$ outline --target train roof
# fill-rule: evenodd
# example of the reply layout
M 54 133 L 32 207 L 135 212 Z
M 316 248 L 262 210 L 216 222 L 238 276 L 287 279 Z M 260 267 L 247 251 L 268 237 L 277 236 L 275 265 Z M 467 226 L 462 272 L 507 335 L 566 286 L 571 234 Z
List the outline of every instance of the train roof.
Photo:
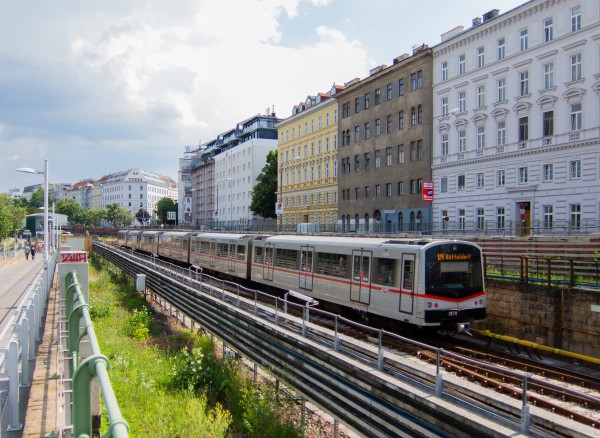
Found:
M 344 246 L 356 247 L 359 246 L 397 246 L 401 245 L 414 246 L 424 246 L 433 244 L 463 242 L 462 241 L 446 239 L 434 239 L 425 237 L 411 238 L 393 238 L 371 237 L 332 236 L 304 235 L 275 235 L 273 236 L 265 236 L 260 239 L 268 242 L 279 243 L 300 243 L 306 245 L 328 244 L 329 243 Z
M 167 231 L 162 233 L 162 236 L 167 237 L 185 237 L 190 235 L 194 233 L 189 232 L 175 231 Z
M 194 235 L 194 237 L 203 238 L 205 237 L 213 239 L 243 240 L 241 239 L 255 238 L 262 235 L 257 234 L 251 234 L 229 233 L 199 233 Z

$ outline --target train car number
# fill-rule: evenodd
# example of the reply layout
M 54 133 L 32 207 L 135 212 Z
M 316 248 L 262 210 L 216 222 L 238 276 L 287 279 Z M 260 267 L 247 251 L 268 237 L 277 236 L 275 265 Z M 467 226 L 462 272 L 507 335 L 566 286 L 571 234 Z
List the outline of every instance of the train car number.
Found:
M 459 312 L 458 310 L 448 310 L 448 317 L 457 317 Z

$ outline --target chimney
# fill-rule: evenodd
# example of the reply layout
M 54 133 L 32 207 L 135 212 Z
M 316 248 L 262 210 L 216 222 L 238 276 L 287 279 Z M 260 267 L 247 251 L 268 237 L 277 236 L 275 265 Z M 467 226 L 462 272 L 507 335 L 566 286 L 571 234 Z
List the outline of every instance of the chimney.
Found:
M 472 20 L 472 26 L 475 27 L 481 24 L 481 17 L 477 17 Z
M 485 22 L 494 18 L 498 16 L 499 15 L 499 11 L 498 9 L 494 9 L 484 14 L 483 15 L 483 22 Z

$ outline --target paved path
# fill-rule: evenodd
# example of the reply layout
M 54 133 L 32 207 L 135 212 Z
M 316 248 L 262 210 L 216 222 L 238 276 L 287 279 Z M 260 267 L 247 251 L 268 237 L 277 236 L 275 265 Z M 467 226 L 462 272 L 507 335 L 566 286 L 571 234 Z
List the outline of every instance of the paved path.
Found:
M 55 279 L 54 286 L 50 293 L 48 308 L 42 335 L 42 342 L 37 346 L 36 357 L 31 365 L 32 385 L 28 388 L 20 388 L 20 418 L 23 423 L 23 430 L 8 431 L 6 413 L 2 421 L 0 435 L 4 438 L 35 437 L 45 437 L 52 432 L 57 430 L 57 398 L 57 391 L 58 381 L 54 378 L 58 370 L 57 358 L 58 346 L 56 342 L 59 312 L 58 292 Z M 43 266 L 43 254 L 38 254 L 34 260 L 26 260 L 24 255 L 9 259 L 0 261 L 0 333 L 9 321 L 14 310 L 21 302 L 23 294 L 28 290 Z M 0 387 L 4 388 L 5 382 L 0 382 Z M 3 345 L 8 341 L 2 340 Z M 8 332 L 6 337 L 11 336 Z

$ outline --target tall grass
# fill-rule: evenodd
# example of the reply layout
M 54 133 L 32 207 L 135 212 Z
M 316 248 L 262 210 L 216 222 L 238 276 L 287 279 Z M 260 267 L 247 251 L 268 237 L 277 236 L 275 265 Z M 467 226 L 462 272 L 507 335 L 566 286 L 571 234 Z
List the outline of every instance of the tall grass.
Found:
M 99 257 L 92 255 L 90 266 L 90 301 L 94 324 L 102 352 L 110 361 L 109 376 L 124 418 L 130 424 L 130 437 L 223 437 L 227 436 L 252 437 L 302 437 L 304 432 L 282 419 L 290 407 L 274 402 L 270 387 L 257 387 L 245 376 L 239 359 L 219 356 L 211 339 L 176 326 L 163 315 L 149 313 L 144 299 L 136 292 L 133 280 Z M 108 431 L 108 420 L 103 413 L 101 433 Z

